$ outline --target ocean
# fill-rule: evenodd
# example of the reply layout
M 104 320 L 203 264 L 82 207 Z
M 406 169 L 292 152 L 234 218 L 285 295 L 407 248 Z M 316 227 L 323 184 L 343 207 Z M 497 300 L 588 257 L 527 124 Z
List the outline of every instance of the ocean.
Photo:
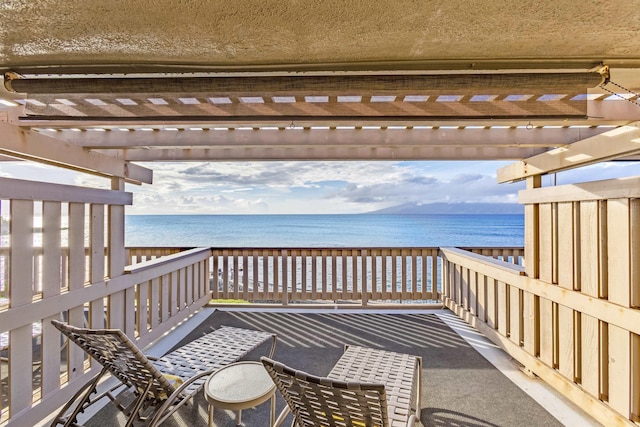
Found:
M 127 215 L 126 220 L 125 242 L 127 246 L 230 247 L 292 247 L 318 248 L 329 247 L 438 247 L 447 246 L 520 247 L 524 245 L 524 215 L 491 215 L 453 214 L 430 215 L 349 214 L 345 215 Z

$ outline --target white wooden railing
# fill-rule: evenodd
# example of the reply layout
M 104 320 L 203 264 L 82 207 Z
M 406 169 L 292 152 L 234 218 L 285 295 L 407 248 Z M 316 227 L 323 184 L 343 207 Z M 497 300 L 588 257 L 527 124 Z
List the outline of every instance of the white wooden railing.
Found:
M 185 250 L 179 253 L 163 250 L 161 258 L 145 260 L 128 266 L 124 244 L 124 205 L 131 203 L 131 195 L 122 191 L 100 190 L 0 178 L 0 208 L 8 207 L 9 212 L 0 212 L 3 217 L 11 217 L 8 230 L 4 221 L 1 226 L 0 273 L 0 426 L 36 425 L 68 400 L 97 370 L 78 346 L 66 346 L 59 333 L 49 322 L 53 319 L 62 319 L 79 326 L 120 328 L 142 348 L 154 341 L 208 302 L 211 298 L 209 272 L 211 252 L 209 248 Z M 42 219 L 42 228 L 34 225 Z
M 432 302 L 440 300 L 441 264 L 437 248 L 327 248 L 323 249 L 277 248 L 124 248 L 124 205 L 131 203 L 131 194 L 116 190 L 100 190 L 0 178 L 0 215 L 12 218 L 1 224 L 0 259 L 0 427 L 36 425 L 65 403 L 99 369 L 78 346 L 67 346 L 51 323 L 51 319 L 62 319 L 78 326 L 119 328 L 142 348 L 161 336 L 214 298 L 232 298 L 283 305 L 313 301 L 349 301 L 364 305 L 376 302 Z M 474 248 L 479 251 L 521 262 L 522 248 L 488 249 Z
M 268 302 L 286 305 L 298 303 L 321 302 L 356 302 L 363 306 L 376 302 L 397 303 L 417 302 L 432 303 L 440 301 L 441 263 L 438 256 L 438 248 L 257 248 L 233 249 L 213 248 L 213 298 L 222 300 L 229 299 Z M 474 248 L 473 250 L 490 254 L 517 262 L 522 260 L 523 250 L 519 248 Z
M 210 267 L 206 273 L 211 279 L 212 297 L 217 300 L 233 299 L 257 302 L 288 303 L 316 301 L 361 301 L 364 306 L 370 301 L 440 301 L 441 263 L 438 247 L 419 248 L 313 248 L 309 249 L 293 248 L 211 248 Z M 188 247 L 127 247 L 124 252 L 128 265 L 135 265 L 171 255 L 185 252 L 193 249 Z M 470 247 L 463 249 L 507 262 L 523 265 L 524 249 L 515 247 L 485 248 L 481 247 Z M 43 290 L 42 275 L 44 256 L 43 247 L 33 247 L 33 258 L 34 296 L 40 298 Z M 60 249 L 61 288 L 68 288 L 69 247 L 64 247 Z M 8 263 L 10 251 L 8 247 L 0 248 L 0 263 Z M 85 248 L 86 282 L 90 269 L 90 248 Z M 1 283 L 8 283 L 8 269 L 0 269 L 6 277 Z M 363 298 L 362 292 L 363 280 L 367 288 Z M 0 306 L 9 302 L 0 299 Z
M 335 302 L 355 303 L 365 306 L 370 303 L 389 302 L 406 303 L 439 303 L 441 298 L 441 261 L 438 247 L 419 248 L 211 248 L 211 276 L 212 296 L 218 305 L 228 300 L 240 300 L 281 305 Z M 465 250 L 522 266 L 524 249 L 513 247 L 492 248 L 474 247 Z M 177 247 L 165 248 L 143 247 L 126 248 L 132 262 L 141 259 L 154 259 L 165 254 L 187 249 Z
M 66 400 L 95 371 L 84 354 L 75 346 L 61 349 L 59 334 L 48 325 L 49 320 L 63 318 L 73 323 L 98 327 L 110 326 L 122 329 L 142 347 L 148 344 L 208 302 L 211 297 L 219 299 L 234 299 L 283 305 L 312 302 L 347 301 L 365 305 L 377 302 L 436 302 L 441 298 L 442 264 L 437 248 L 343 248 L 321 249 L 279 248 L 238 249 L 204 248 L 145 248 L 135 247 L 124 250 L 130 265 L 123 268 L 122 274 L 96 281 L 85 280 L 83 286 L 75 288 L 67 286 L 50 298 L 47 282 L 31 286 L 37 290 L 28 303 L 17 307 L 8 302 L 0 310 L 0 332 L 10 337 L 10 347 L 5 352 L 9 359 L 3 368 L 2 381 L 12 390 L 16 383 L 32 391 L 19 403 L 27 407 L 16 414 L 11 408 L 17 401 L 8 394 L 2 395 L 3 425 L 23 425 L 37 422 Z M 50 252 L 42 248 L 32 248 L 31 280 L 48 277 L 47 269 L 39 270 L 34 265 L 48 265 L 51 257 L 55 258 L 61 275 L 68 275 L 76 268 L 93 267 L 90 249 L 82 248 L 84 262 L 73 261 L 74 249 L 65 247 Z M 471 248 L 478 253 L 483 253 L 514 262 L 522 262 L 523 248 Z M 9 264 L 12 251 L 5 247 L 1 252 Z M 23 367 L 20 373 L 14 370 L 16 365 Z M 27 371 L 33 371 L 33 376 L 24 376 Z M 70 283 L 68 278 L 59 283 Z M 16 353 L 21 355 L 16 363 Z

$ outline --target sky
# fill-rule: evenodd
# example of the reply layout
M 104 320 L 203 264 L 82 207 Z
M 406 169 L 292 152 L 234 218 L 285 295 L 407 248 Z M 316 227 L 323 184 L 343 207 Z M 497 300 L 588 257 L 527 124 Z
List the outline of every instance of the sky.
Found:
M 197 162 L 139 163 L 154 170 L 153 184 L 133 185 L 127 184 L 125 190 L 133 193 L 134 204 L 126 208 L 126 214 L 339 214 L 364 213 L 406 203 L 464 202 L 501 203 L 517 203 L 517 192 L 524 188 L 524 183 L 498 184 L 496 180 L 496 170 L 513 162 L 507 161 L 394 161 L 357 161 L 307 162 Z M 26 162 L 0 162 L 0 176 L 109 189 L 110 181 L 104 178 Z M 640 164 L 636 162 L 609 162 L 561 173 L 555 177 L 557 185 L 635 175 L 640 171 Z M 553 175 L 543 178 L 543 185 L 553 185 Z

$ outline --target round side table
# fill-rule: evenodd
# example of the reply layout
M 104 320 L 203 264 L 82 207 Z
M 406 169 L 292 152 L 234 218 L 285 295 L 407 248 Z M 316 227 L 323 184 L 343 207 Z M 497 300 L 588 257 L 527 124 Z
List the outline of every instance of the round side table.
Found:
M 206 381 L 204 389 L 205 397 L 209 405 L 209 427 L 213 427 L 213 412 L 215 407 L 237 411 L 237 425 L 241 425 L 241 410 L 258 406 L 271 398 L 270 427 L 274 425 L 275 403 L 275 384 L 265 369 L 261 362 L 245 361 L 230 364 L 213 373 Z

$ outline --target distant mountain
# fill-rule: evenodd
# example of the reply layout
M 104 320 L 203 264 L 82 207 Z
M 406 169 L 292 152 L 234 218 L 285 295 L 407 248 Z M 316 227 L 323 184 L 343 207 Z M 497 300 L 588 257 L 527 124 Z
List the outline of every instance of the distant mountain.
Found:
M 368 212 L 370 214 L 524 214 L 524 206 L 516 203 L 437 203 L 419 204 L 414 202 L 394 206 L 374 211 Z

